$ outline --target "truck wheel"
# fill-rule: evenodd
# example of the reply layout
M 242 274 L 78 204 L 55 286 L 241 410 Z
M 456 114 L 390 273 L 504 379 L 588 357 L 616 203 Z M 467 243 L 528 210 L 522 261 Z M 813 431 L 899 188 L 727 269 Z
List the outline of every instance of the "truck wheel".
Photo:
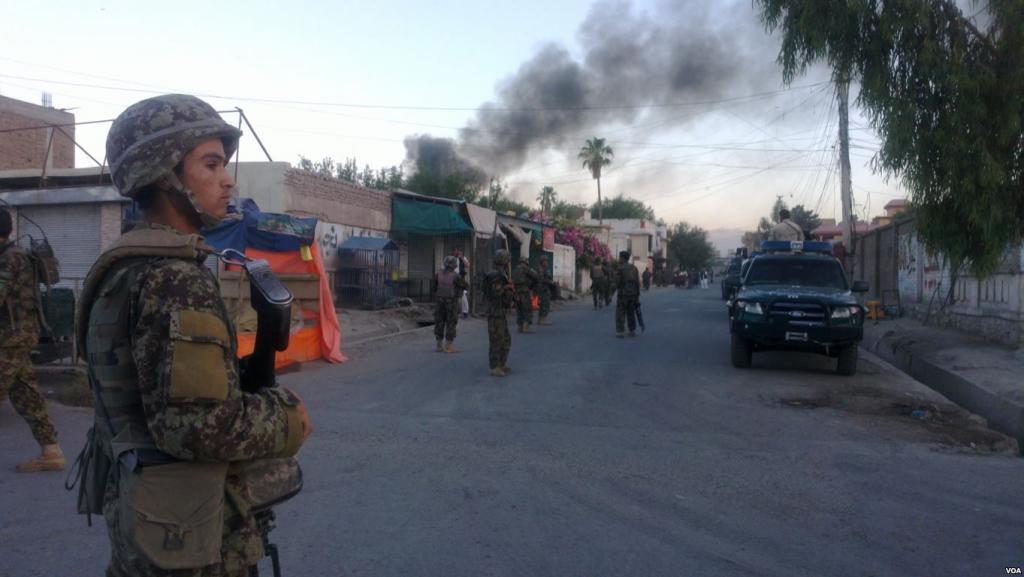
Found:
M 859 354 L 859 346 L 855 344 L 843 348 L 838 355 L 837 373 L 844 376 L 852 376 L 856 374 Z
M 744 369 L 751 367 L 752 353 L 751 344 L 745 339 L 736 334 L 732 334 L 731 339 L 731 359 L 733 367 Z

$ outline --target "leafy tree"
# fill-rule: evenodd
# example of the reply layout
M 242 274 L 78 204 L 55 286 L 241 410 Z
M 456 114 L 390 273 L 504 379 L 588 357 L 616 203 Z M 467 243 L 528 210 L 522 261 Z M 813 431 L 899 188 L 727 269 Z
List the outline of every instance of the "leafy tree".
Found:
M 887 175 L 902 178 L 917 209 L 919 231 L 926 244 L 947 254 L 955 268 L 968 262 L 975 274 L 988 275 L 998 267 L 1006 245 L 1021 241 L 1024 234 L 1024 101 L 1024 4 L 1018 0 L 988 0 L 976 13 L 987 12 L 989 26 L 979 30 L 952 0 L 755 0 L 768 31 L 782 33 L 780 56 L 784 79 L 789 83 L 815 61 L 825 61 L 832 67 L 834 81 L 860 81 L 859 103 L 882 138 L 882 146 L 874 161 Z
M 709 241 L 705 230 L 699 227 L 693 226 L 685 222 L 680 222 L 671 229 L 669 233 L 668 249 L 670 254 L 682 269 L 701 269 L 709 267 L 715 255 L 714 247 Z
M 335 164 L 332 158 L 326 157 L 318 162 L 314 162 L 307 158 L 300 155 L 298 165 L 299 169 L 315 173 L 321 176 L 330 178 L 334 176 L 335 168 Z
M 643 219 L 653 221 L 655 220 L 655 215 L 653 209 L 641 201 L 634 199 L 626 198 L 621 194 L 611 199 L 606 199 L 601 203 L 595 203 L 592 207 L 592 211 L 596 211 L 599 214 L 603 213 L 611 219 Z
M 557 222 L 576 222 L 582 217 L 587 209 L 587 205 L 580 203 L 571 203 L 561 200 L 557 200 L 554 204 L 551 210 L 551 217 Z
M 530 207 L 507 196 L 505 187 L 500 180 L 495 178 L 491 180 L 487 194 L 478 200 L 479 205 L 502 213 L 512 213 L 516 216 L 530 214 Z
M 553 206 L 557 200 L 557 193 L 553 187 L 545 185 L 537 195 L 536 199 L 540 204 L 543 214 L 546 216 L 550 215 Z
M 356 159 L 354 158 L 346 158 L 345 163 L 336 165 L 336 177 L 340 180 L 356 183 L 359 183 L 359 171 Z
M 582 168 L 589 169 L 593 177 L 597 181 L 598 197 L 598 215 L 599 223 L 603 224 L 602 202 L 600 180 L 602 168 L 610 164 L 612 160 L 614 153 L 611 147 L 606 144 L 605 139 L 594 137 L 586 141 L 578 155 L 578 159 L 582 161 Z

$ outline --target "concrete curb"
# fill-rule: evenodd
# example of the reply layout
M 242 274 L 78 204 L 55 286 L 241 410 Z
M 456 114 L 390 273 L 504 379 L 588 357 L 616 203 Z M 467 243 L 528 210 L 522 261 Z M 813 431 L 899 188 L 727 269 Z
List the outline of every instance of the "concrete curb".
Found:
M 433 325 L 427 325 L 427 326 L 375 336 L 360 340 L 352 341 L 342 341 L 342 347 L 353 347 L 387 339 L 433 330 Z
M 973 381 L 945 367 L 930 357 L 932 352 L 916 350 L 906 338 L 887 335 L 872 343 L 862 342 L 862 347 L 965 409 L 987 419 L 992 428 L 1014 438 L 1024 448 L 1024 403 L 997 394 L 979 382 Z

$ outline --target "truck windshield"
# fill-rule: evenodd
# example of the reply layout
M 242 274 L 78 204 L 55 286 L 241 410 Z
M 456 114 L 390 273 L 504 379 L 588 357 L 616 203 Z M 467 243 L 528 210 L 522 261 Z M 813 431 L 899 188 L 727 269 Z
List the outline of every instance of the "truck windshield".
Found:
M 809 286 L 847 290 L 846 280 L 839 263 L 825 260 L 775 259 L 754 260 L 744 280 L 746 285 L 756 285 L 777 284 L 795 286 Z

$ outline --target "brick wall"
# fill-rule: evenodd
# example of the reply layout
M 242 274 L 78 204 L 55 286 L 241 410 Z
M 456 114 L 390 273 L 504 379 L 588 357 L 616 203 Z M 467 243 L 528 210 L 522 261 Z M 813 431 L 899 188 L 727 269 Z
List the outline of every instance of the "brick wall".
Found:
M 380 231 L 390 231 L 392 196 L 390 192 L 372 189 L 296 169 L 286 169 L 284 177 L 284 187 L 289 198 L 288 213 L 296 215 L 311 216 L 333 223 Z
M 43 168 L 44 160 L 49 138 L 49 129 L 37 129 L 0 133 L 0 170 Z M 21 128 L 52 124 L 66 124 L 74 122 L 74 115 L 69 113 L 43 107 L 6 97 L 0 96 L 0 129 Z M 75 147 L 72 140 L 58 131 L 55 132 L 50 153 L 52 158 L 51 167 L 56 168 L 73 168 Z M 74 137 L 74 126 L 61 127 L 69 136 Z

